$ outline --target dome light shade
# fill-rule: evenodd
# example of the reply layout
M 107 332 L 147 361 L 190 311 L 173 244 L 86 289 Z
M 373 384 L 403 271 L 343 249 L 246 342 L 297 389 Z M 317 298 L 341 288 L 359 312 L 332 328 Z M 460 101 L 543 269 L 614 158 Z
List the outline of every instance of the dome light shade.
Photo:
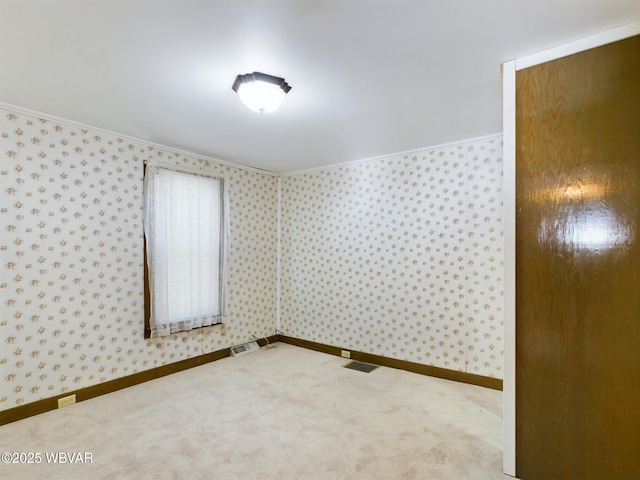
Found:
M 283 78 L 277 77 L 259 72 L 254 72 L 243 75 L 238 75 L 233 84 L 232 88 L 238 95 L 240 99 L 247 107 L 256 112 L 261 113 L 267 113 L 276 110 L 282 102 L 284 98 L 291 88 Z

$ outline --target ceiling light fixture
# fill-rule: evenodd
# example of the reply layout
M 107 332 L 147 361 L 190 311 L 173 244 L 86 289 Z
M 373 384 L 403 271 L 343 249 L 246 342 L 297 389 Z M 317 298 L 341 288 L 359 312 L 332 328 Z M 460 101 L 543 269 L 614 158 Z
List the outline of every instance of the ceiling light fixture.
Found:
M 247 107 L 256 112 L 261 113 L 267 113 L 276 110 L 282 102 L 284 98 L 291 88 L 283 78 L 277 77 L 259 72 L 254 72 L 243 75 L 238 75 L 233 84 L 232 88 L 238 95 L 240 99 Z

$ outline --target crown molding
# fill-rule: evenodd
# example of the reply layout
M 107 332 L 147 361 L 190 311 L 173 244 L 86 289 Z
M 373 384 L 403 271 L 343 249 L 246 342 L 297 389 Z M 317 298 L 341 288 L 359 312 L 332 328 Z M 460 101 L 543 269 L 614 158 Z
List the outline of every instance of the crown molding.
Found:
M 378 162 L 384 160 L 428 152 L 429 151 L 471 144 L 489 140 L 502 138 L 502 133 L 496 133 L 488 135 L 431 146 L 430 146 L 373 157 L 336 164 L 289 172 L 280 174 L 281 177 L 299 176 L 306 174 L 332 170 L 337 169 Z
M 142 138 L 124 134 L 99 127 L 57 116 L 47 113 L 30 109 L 5 102 L 0 101 L 0 108 L 18 113 L 69 126 L 111 136 L 150 147 L 184 156 L 207 161 L 220 165 L 276 177 L 280 175 L 276 172 L 270 171 L 242 165 L 201 154 L 181 149 L 167 145 L 147 140 Z

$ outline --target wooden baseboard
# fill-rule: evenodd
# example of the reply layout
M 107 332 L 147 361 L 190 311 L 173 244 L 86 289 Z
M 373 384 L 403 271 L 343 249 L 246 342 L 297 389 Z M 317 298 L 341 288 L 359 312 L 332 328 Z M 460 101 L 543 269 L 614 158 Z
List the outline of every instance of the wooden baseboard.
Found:
M 6 410 L 0 411 L 0 426 L 52 410 L 58 409 L 58 399 L 76 394 L 76 403 L 142 383 L 168 375 L 215 361 L 230 356 L 230 347 L 217 351 L 154 368 L 78 390 L 66 392 L 57 396 L 40 400 Z M 257 343 L 262 346 L 276 341 L 278 336 L 273 336 L 260 339 Z
M 503 390 L 503 381 L 500 379 L 446 369 L 412 362 L 385 357 L 378 355 L 349 350 L 351 359 L 368 363 L 395 368 L 425 375 L 484 387 L 497 390 Z M 278 341 L 329 354 L 341 356 L 342 348 L 286 336 L 278 335 Z
M 40 400 L 6 410 L 0 411 L 0 426 L 53 410 L 58 408 L 58 399 L 76 394 L 76 403 L 165 376 L 215 361 L 230 356 L 230 348 L 221 350 L 154 368 L 92 386 L 72 391 L 53 397 Z M 499 379 L 445 369 L 381 356 L 367 353 L 350 350 L 350 358 L 355 360 L 431 376 L 480 386 L 498 390 L 502 390 L 503 381 Z M 279 341 L 304 348 L 334 355 L 341 356 L 342 348 L 282 335 L 277 335 L 261 339 L 257 342 L 261 346 Z

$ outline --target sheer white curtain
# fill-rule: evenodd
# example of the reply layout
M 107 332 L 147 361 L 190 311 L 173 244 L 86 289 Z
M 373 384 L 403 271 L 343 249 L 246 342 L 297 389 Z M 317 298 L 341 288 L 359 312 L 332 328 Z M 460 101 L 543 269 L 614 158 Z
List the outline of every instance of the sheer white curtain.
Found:
M 225 266 L 228 241 L 228 220 L 225 187 L 223 179 L 203 175 L 199 173 L 173 170 L 169 167 L 147 164 L 145 174 L 145 213 L 144 218 L 151 299 L 150 337 L 164 336 L 176 332 L 221 323 L 225 314 Z

